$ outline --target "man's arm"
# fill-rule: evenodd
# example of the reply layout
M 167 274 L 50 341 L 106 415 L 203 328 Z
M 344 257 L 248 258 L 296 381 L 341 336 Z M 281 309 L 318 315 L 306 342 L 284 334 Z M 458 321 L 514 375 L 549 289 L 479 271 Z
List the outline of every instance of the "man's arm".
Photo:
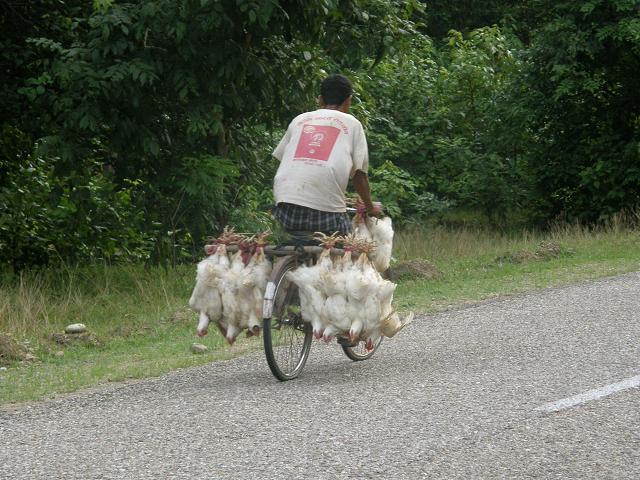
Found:
M 360 170 L 357 170 L 353 176 L 352 180 L 354 188 L 364 203 L 368 214 L 377 215 L 381 213 L 381 205 L 377 202 L 374 204 L 371 199 L 370 188 L 367 173 Z

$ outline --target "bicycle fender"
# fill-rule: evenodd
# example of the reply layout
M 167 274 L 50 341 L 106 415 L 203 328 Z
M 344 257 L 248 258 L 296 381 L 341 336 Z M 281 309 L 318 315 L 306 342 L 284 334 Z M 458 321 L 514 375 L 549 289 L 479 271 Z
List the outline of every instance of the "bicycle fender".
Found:
M 263 318 L 269 318 L 272 316 L 273 308 L 273 303 L 276 286 L 274 282 L 270 281 L 266 284 L 266 288 L 263 303 Z

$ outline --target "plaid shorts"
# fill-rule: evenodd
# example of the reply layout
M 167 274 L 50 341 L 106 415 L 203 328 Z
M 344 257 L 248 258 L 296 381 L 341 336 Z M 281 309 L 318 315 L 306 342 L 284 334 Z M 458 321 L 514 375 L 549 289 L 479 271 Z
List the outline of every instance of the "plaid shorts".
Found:
M 337 231 L 341 234 L 348 234 L 352 232 L 351 220 L 348 214 L 344 212 L 329 212 L 321 211 L 298 205 L 281 202 L 273 210 L 273 215 L 281 224 L 286 231 L 300 231 L 321 232 L 330 235 Z

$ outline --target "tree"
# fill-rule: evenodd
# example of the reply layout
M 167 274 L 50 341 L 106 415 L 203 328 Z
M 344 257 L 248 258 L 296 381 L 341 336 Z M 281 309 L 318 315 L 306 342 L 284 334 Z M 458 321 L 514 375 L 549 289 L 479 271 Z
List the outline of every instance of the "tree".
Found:
M 370 123 L 371 157 L 376 165 L 384 161 L 390 161 L 410 172 L 418 182 L 417 191 L 428 201 L 418 202 L 410 212 L 431 211 L 429 204 L 442 205 L 438 198 L 480 210 L 493 220 L 503 217 L 508 213 L 521 207 L 527 190 L 523 167 L 523 156 L 527 151 L 529 132 L 520 128 L 524 112 L 513 100 L 517 86 L 512 82 L 522 65 L 518 57 L 521 46 L 515 38 L 505 36 L 498 27 L 485 27 L 473 31 L 466 36 L 459 32 L 451 30 L 448 45 L 437 48 L 428 39 L 417 37 L 412 48 L 395 58 L 391 58 L 381 64 L 369 85 L 376 104 Z
M 529 110 L 535 112 L 531 126 L 537 137 L 536 147 L 527 158 L 536 185 L 533 206 L 540 219 L 563 215 L 571 219 L 593 221 L 623 209 L 640 206 L 640 92 L 637 87 L 637 73 L 640 69 L 640 2 L 623 0 L 591 0 L 585 2 L 579 1 L 546 2 L 546 7 L 554 12 L 553 19 L 533 33 L 527 62 L 525 99 Z
M 224 224 L 246 186 L 266 183 L 268 151 L 273 139 L 269 132 L 280 130 L 293 115 L 312 105 L 318 82 L 326 70 L 353 68 L 371 64 L 393 49 L 399 37 L 413 29 L 408 17 L 419 4 L 416 0 L 395 1 L 367 0 L 319 0 L 309 1 L 191 0 L 183 2 L 164 0 L 144 0 L 130 3 L 102 0 L 94 1 L 93 10 L 76 11 L 77 3 L 62 3 L 66 10 L 76 12 L 72 18 L 61 16 L 50 30 L 30 32 L 18 42 L 30 50 L 29 64 L 21 80 L 19 106 L 37 112 L 39 127 L 30 130 L 39 141 L 38 154 L 52 164 L 54 178 L 90 178 L 97 161 L 117 188 L 125 188 L 131 181 L 143 185 L 147 224 L 141 228 L 158 236 L 158 256 L 165 246 L 192 242 L 197 252 L 204 237 Z

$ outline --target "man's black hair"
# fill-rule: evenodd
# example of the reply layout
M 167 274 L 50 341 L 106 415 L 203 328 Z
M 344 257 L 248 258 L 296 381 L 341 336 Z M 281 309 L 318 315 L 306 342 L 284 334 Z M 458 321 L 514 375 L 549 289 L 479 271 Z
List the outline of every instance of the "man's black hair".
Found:
M 340 74 L 332 74 L 323 80 L 321 84 L 320 91 L 326 105 L 341 105 L 353 92 L 351 83 L 348 78 Z

